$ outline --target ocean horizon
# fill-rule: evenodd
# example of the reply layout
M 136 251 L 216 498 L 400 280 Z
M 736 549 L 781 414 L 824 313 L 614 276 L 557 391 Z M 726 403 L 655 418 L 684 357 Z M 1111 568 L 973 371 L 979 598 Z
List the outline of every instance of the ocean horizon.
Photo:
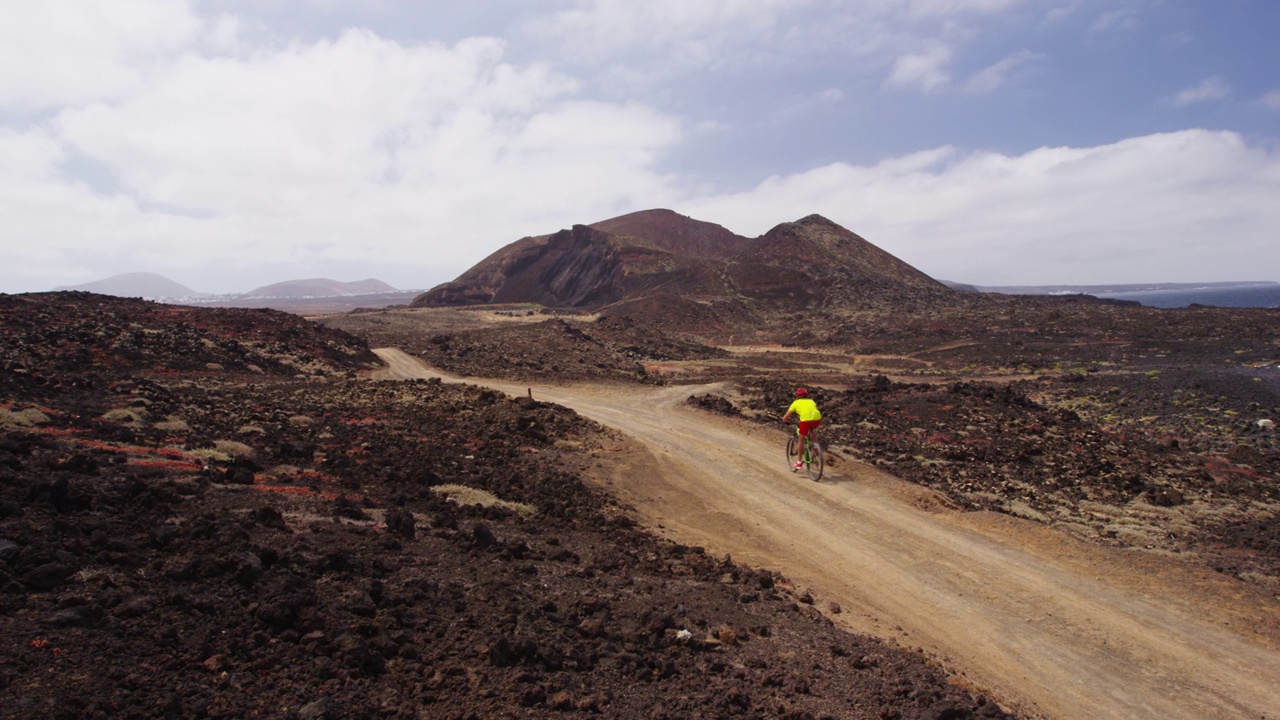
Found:
M 1171 308 L 1187 307 L 1191 305 L 1238 308 L 1280 308 L 1280 284 L 1271 283 L 1267 284 L 1227 287 L 1208 286 L 1204 287 L 1106 293 L 1093 293 L 1096 297 L 1135 301 L 1150 307 Z

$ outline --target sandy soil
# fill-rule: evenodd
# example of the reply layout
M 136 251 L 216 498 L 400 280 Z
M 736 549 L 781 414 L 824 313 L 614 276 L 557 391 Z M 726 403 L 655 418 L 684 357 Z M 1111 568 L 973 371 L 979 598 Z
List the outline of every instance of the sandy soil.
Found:
M 972 684 L 1026 715 L 1054 718 L 1280 718 L 1280 604 L 1233 580 L 1165 558 L 1086 545 L 1058 532 L 999 514 L 954 512 L 936 495 L 855 462 L 837 458 L 820 484 L 786 471 L 783 454 L 784 434 L 687 408 L 682 401 L 709 388 L 682 386 L 660 388 L 593 384 L 534 386 L 466 379 L 509 393 L 562 404 L 635 440 L 599 457 L 598 477 L 662 533 L 677 541 L 782 573 L 811 590 L 839 623 L 931 654 Z M 403 378 L 443 376 L 405 353 L 387 348 L 376 352 L 389 364 L 388 375 Z

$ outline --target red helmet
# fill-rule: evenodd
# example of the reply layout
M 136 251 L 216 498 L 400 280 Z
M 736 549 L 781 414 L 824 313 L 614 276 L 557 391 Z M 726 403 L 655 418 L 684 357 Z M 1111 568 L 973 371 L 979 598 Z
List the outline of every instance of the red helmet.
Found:
M 809 394 L 805 388 L 798 388 L 795 392 L 795 396 L 799 398 L 800 397 L 805 397 Z

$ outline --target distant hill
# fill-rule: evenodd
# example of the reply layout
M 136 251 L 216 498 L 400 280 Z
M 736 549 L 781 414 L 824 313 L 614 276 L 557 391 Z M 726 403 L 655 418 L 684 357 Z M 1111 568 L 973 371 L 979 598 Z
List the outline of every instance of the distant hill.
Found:
M 322 278 L 316 278 L 281 282 L 259 287 L 242 295 L 251 298 L 305 298 L 338 297 L 395 293 L 400 291 L 386 283 L 375 279 L 368 279 L 359 281 L 345 282 Z
M 949 281 L 942 282 L 955 289 L 977 292 L 1023 295 L 1049 295 L 1086 294 L 1098 296 L 1133 293 L 1174 292 L 1182 292 L 1198 290 L 1225 290 L 1241 288 L 1272 287 L 1280 284 L 1273 281 L 1235 281 L 1192 283 L 1138 283 L 1093 285 L 979 286 Z
M 151 299 L 182 298 L 200 297 L 205 295 L 156 273 L 144 272 L 135 272 L 116 275 L 100 280 L 73 286 L 57 287 L 54 291 L 82 291 L 120 297 L 139 297 Z
M 844 228 L 816 214 L 777 226 L 759 238 L 744 238 L 717 225 L 682 216 L 669 210 L 649 210 L 587 225 L 580 225 L 546 236 L 526 237 L 495 252 L 452 282 L 442 284 L 415 299 L 414 306 L 431 306 L 529 302 L 547 306 L 637 316 L 669 324 L 744 324 L 763 314 L 819 309 L 849 309 L 893 306 L 921 301 L 944 301 L 955 292 Z
M 946 280 L 939 280 L 944 284 L 954 290 L 965 292 L 981 292 L 982 290 L 977 286 L 970 284 Z
M 304 315 L 340 313 L 362 308 L 373 308 L 407 304 L 420 294 L 421 290 L 399 290 L 379 280 L 372 279 L 350 282 L 337 281 L 323 278 L 287 281 L 260 287 L 246 293 L 219 294 L 201 293 L 154 273 L 128 273 L 85 284 L 55 288 L 54 291 L 84 291 L 117 297 L 142 298 L 163 302 L 211 307 L 244 308 L 271 308 Z

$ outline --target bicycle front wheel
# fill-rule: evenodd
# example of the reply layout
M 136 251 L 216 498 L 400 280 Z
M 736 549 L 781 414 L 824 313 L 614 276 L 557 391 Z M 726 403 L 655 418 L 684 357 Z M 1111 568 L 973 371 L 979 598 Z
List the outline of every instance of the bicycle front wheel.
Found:
M 809 449 L 809 462 L 806 466 L 806 470 L 810 479 L 816 482 L 822 478 L 824 467 L 824 455 L 821 446 L 816 443 L 812 443 Z
M 797 437 L 793 435 L 788 440 L 786 448 L 786 455 L 787 469 L 790 471 L 795 472 L 794 464 L 797 458 Z

